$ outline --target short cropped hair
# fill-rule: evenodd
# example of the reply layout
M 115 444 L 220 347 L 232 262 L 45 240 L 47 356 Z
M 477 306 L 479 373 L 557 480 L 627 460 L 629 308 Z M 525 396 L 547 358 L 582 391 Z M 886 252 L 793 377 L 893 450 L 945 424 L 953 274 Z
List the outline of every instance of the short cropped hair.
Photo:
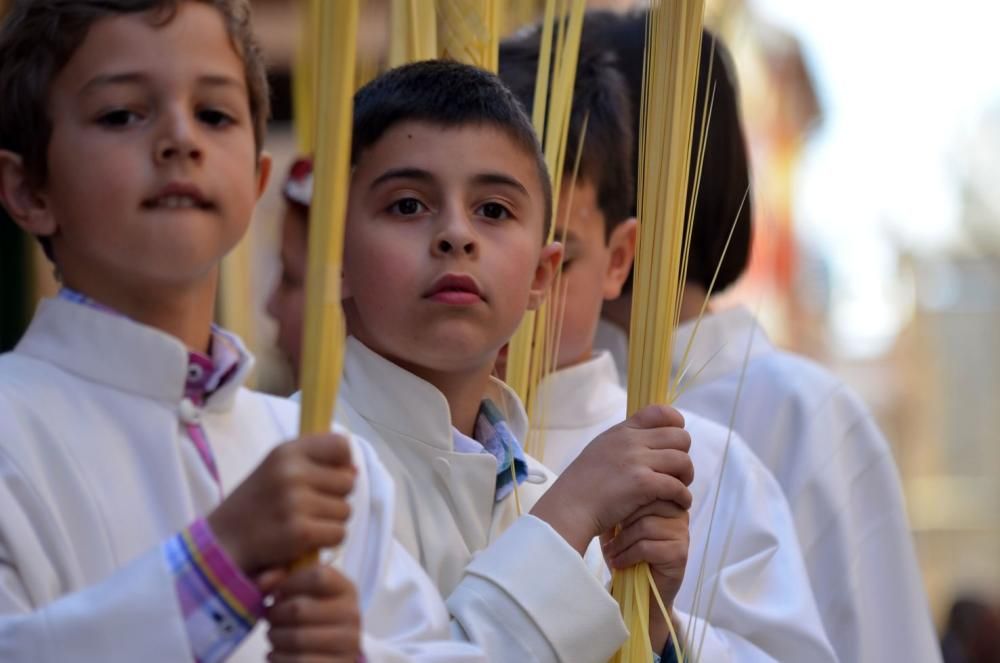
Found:
M 701 109 L 714 92 L 714 102 L 705 147 L 703 166 L 695 209 L 687 281 L 705 288 L 709 286 L 717 266 L 721 264 L 713 292 L 721 292 L 738 280 L 749 263 L 752 240 L 752 196 L 747 195 L 750 182 L 750 166 L 740 109 L 738 87 L 734 65 L 728 50 L 718 37 L 706 30 L 703 34 L 695 111 L 694 138 L 690 159 L 691 173 L 688 189 L 688 206 L 692 204 L 699 137 L 701 133 Z M 616 53 L 631 93 L 634 126 L 638 128 L 646 36 L 646 12 L 622 15 L 605 12 L 588 12 L 584 24 L 583 41 L 601 44 Z M 723 259 L 723 249 L 732 228 L 734 234 Z M 709 80 L 709 63 L 713 72 Z
M 544 227 L 548 228 L 552 214 L 552 186 L 538 138 L 525 111 L 508 88 L 493 74 L 469 65 L 447 60 L 430 60 L 403 65 L 388 71 L 361 88 L 355 95 L 351 160 L 355 165 L 362 152 L 377 143 L 390 128 L 404 121 L 419 121 L 447 128 L 471 125 L 490 125 L 502 130 L 520 147 L 535 159 L 544 199 Z
M 252 30 L 250 6 L 247 0 L 17 0 L 0 28 L 0 148 L 19 154 L 23 160 L 29 183 L 34 186 L 43 186 L 48 175 L 47 152 L 52 130 L 48 102 L 52 82 L 84 41 L 91 26 L 102 18 L 149 11 L 158 11 L 157 19 L 162 25 L 171 21 L 182 1 L 199 1 L 214 7 L 223 17 L 230 40 L 243 63 L 258 153 L 262 148 L 270 105 L 265 65 Z
M 634 165 L 634 133 L 632 123 L 632 109 L 627 85 L 614 53 L 593 41 L 581 41 L 577 72 L 574 85 L 563 171 L 564 178 L 572 176 L 585 123 L 586 128 L 579 160 L 578 180 L 590 182 L 596 190 L 598 205 L 605 219 L 605 240 L 609 238 L 614 227 L 633 216 L 635 204 Z M 500 76 L 527 109 L 534 104 L 541 29 L 537 26 L 502 42 L 500 50 Z

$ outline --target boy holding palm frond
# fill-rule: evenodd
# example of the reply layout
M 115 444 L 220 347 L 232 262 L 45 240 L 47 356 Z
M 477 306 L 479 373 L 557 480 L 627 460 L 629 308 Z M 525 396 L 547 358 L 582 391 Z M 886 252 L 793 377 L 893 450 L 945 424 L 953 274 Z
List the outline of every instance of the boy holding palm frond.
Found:
M 904 497 L 890 446 L 860 397 L 833 373 L 804 357 L 779 349 L 770 341 L 752 311 L 741 305 L 723 311 L 710 304 L 698 322 L 707 297 L 724 291 L 740 278 L 748 266 L 752 242 L 749 156 L 742 126 L 734 64 L 723 44 L 718 42 L 711 83 L 715 99 L 706 142 L 703 175 L 695 206 L 690 268 L 687 274 L 673 370 L 685 375 L 677 405 L 732 427 L 773 474 L 791 506 L 796 532 L 823 623 L 840 660 L 870 663 L 892 660 L 932 662 L 941 660 L 906 513 Z M 605 15 L 591 37 L 616 52 L 633 100 L 639 99 L 643 76 L 644 15 Z M 631 294 L 627 293 L 605 307 L 605 315 L 618 324 L 603 323 L 598 335 L 601 347 L 624 348 Z M 705 73 L 702 88 L 709 90 Z
M 352 176 L 344 255 L 344 304 L 349 333 L 337 420 L 372 441 L 396 482 L 398 499 L 397 536 L 420 561 L 447 600 L 456 628 L 499 660 L 605 662 L 622 643 L 626 633 L 617 604 L 607 592 L 604 560 L 592 541 L 622 521 L 633 520 L 626 534 L 646 541 L 644 508 L 656 502 L 676 505 L 669 524 L 674 546 L 635 550 L 638 558 L 661 570 L 660 592 L 670 600 L 684 575 L 691 468 L 681 419 L 672 408 L 653 406 L 604 433 L 559 479 L 520 449 L 527 420 L 516 394 L 491 376 L 497 356 L 529 307 L 538 307 L 561 255 L 560 245 L 544 242 L 551 211 L 550 181 L 535 134 L 519 103 L 493 74 L 457 63 L 429 61 L 396 68 L 361 89 L 356 98 Z M 668 630 L 665 620 L 654 615 L 649 637 L 656 652 L 664 650 Z M 281 287 L 272 301 L 272 311 L 285 311 L 291 288 Z M 300 249 L 282 255 L 304 255 Z
M 625 83 L 611 55 L 587 37 L 595 22 L 591 15 L 585 25 L 571 115 L 565 176 L 556 213 L 557 237 L 566 236 L 563 271 L 554 309 L 564 311 L 554 373 L 544 378 L 539 388 L 538 425 L 546 465 L 559 472 L 574 460 L 595 436 L 626 416 L 626 391 L 620 386 L 614 360 L 608 352 L 594 352 L 594 338 L 603 300 L 617 297 L 632 268 L 636 228 L 631 172 L 620 165 L 631 162 L 633 129 Z M 775 481 L 737 435 L 728 441 L 725 428 L 685 412 L 685 428 L 692 436 L 691 458 L 695 465 L 694 505 L 691 511 L 691 549 L 686 576 L 673 603 L 685 631 L 680 635 L 689 656 L 709 661 L 834 660 L 812 599 L 787 505 Z M 528 33 L 508 42 L 501 48 L 501 75 L 526 106 L 530 107 L 537 67 L 537 34 Z M 608 542 L 605 552 L 614 567 L 623 569 L 637 563 L 636 550 L 648 545 L 670 545 L 665 541 L 639 543 L 627 535 Z M 662 503 L 652 510 L 669 517 L 671 505 Z M 579 168 L 575 181 L 571 172 L 579 157 Z

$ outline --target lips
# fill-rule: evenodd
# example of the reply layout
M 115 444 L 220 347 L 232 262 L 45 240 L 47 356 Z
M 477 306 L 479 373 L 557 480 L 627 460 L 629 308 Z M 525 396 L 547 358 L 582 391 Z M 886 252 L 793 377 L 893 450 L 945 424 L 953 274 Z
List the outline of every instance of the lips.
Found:
M 435 302 L 451 306 L 470 306 L 485 301 L 480 288 L 474 279 L 468 275 L 454 274 L 446 274 L 438 279 L 424 297 Z
M 201 191 L 196 185 L 185 183 L 172 183 L 161 189 L 158 193 L 142 202 L 143 209 L 166 209 L 170 210 L 185 209 L 191 209 L 208 210 L 214 208 L 213 204 Z

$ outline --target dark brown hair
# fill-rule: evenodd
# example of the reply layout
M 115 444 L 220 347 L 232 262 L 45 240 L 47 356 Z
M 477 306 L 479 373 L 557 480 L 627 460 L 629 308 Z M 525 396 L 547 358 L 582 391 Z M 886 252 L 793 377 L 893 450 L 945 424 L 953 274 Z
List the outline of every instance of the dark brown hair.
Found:
M 693 143 L 690 157 L 691 173 L 688 188 L 688 207 L 695 206 L 691 250 L 686 281 L 708 288 L 717 265 L 721 265 L 713 292 L 721 292 L 737 280 L 748 266 L 752 244 L 752 195 L 743 204 L 750 182 L 750 163 L 741 114 L 735 66 L 723 42 L 706 30 L 703 34 L 697 92 Z M 646 12 L 622 15 L 601 11 L 588 12 L 583 29 L 583 42 L 597 42 L 615 53 L 631 93 L 633 125 L 638 127 L 646 35 Z M 705 145 L 704 160 L 697 200 L 693 200 L 698 139 L 701 134 L 701 110 L 714 93 L 714 102 Z M 723 256 L 723 248 L 732 229 L 733 233 L 730 245 Z M 637 160 L 633 160 L 633 169 L 637 168 Z
M 577 71 L 575 78 L 563 170 L 564 177 L 571 177 L 586 122 L 586 134 L 583 138 L 578 178 L 593 185 L 597 194 L 597 202 L 605 220 L 605 240 L 609 238 L 614 228 L 632 216 L 635 202 L 632 112 L 628 88 L 614 54 L 594 40 L 581 41 Z M 535 85 L 539 58 L 540 26 L 504 41 L 500 49 L 500 76 L 527 109 L 534 104 Z
M 23 160 L 29 183 L 34 186 L 43 186 L 48 174 L 47 151 L 52 129 L 48 111 L 48 101 L 52 82 L 84 40 L 91 26 L 101 18 L 155 10 L 159 24 L 167 24 L 173 17 L 182 1 L 197 1 L 207 4 L 219 11 L 224 20 L 232 45 L 243 61 L 257 151 L 261 150 L 270 106 L 266 70 L 251 25 L 251 11 L 247 0 L 16 0 L 0 29 L 0 148 L 19 154 Z

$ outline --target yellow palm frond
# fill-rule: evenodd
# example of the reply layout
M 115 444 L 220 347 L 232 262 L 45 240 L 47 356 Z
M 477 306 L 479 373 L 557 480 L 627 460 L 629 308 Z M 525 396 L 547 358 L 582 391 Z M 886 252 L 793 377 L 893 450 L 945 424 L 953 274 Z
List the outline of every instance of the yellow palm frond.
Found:
M 346 203 L 350 169 L 350 149 L 356 50 L 356 39 L 359 7 L 358 0 L 313 0 L 318 21 L 316 73 L 319 84 L 317 99 L 315 137 L 314 197 L 310 212 L 311 222 L 307 272 L 304 335 L 300 373 L 301 391 L 300 434 L 329 431 L 341 373 L 345 340 L 345 328 L 340 299 L 340 283 Z
M 501 28 L 500 12 L 501 8 L 501 0 L 437 0 L 438 32 L 438 48 L 440 57 L 470 64 L 489 71 L 496 72 L 498 68 L 499 43 Z
M 546 163 L 552 178 L 554 199 L 558 200 L 562 179 L 580 40 L 586 4 L 585 0 L 546 0 L 540 38 L 539 62 L 532 112 L 532 122 L 542 142 Z M 550 307 L 551 297 L 536 311 L 527 313 L 511 340 L 508 354 L 506 380 L 526 405 L 532 428 L 537 430 L 540 413 L 536 397 L 537 387 L 553 357 L 553 325 L 558 325 L 558 317 Z M 541 457 L 544 439 L 534 434 L 528 442 L 528 453 Z M 555 225 L 550 220 L 548 241 L 554 241 Z
M 651 6 L 648 24 L 640 118 L 638 198 L 639 235 L 637 240 L 628 367 L 628 415 L 650 404 L 672 402 L 674 397 L 670 376 L 674 331 L 679 314 L 689 236 L 685 231 L 687 194 L 704 11 L 703 0 L 660 0 Z M 613 660 L 617 663 L 651 662 L 652 650 L 647 637 L 650 593 L 655 591 L 648 565 L 644 564 L 613 574 L 612 591 L 621 606 L 631 636 Z M 672 637 L 679 656 L 679 642 Z
M 438 53 L 435 3 L 431 0 L 390 0 L 390 35 L 388 61 L 390 68 L 411 62 L 436 58 Z

